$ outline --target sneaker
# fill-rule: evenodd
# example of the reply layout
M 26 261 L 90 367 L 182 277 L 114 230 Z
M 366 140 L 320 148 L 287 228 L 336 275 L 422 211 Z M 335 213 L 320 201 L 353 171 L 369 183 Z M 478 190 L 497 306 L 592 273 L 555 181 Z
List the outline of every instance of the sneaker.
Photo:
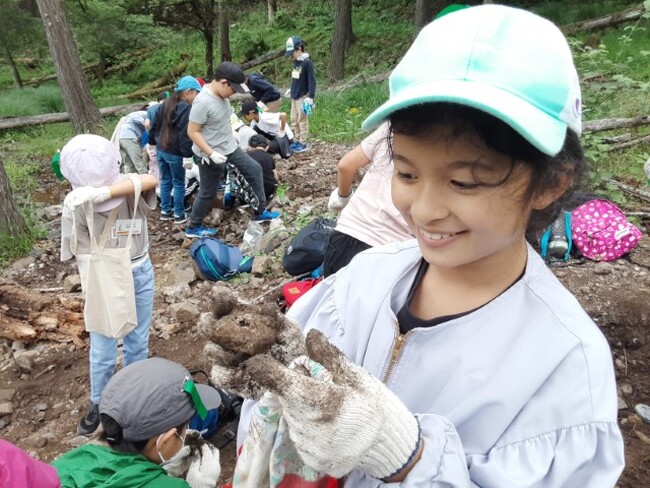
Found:
M 223 199 L 224 208 L 229 209 L 230 209 L 234 206 L 235 202 L 235 196 L 231 193 L 225 193 Z
M 187 227 L 185 231 L 186 237 L 191 238 L 196 238 L 214 236 L 218 230 L 202 226 L 193 228 Z
M 290 145 L 290 150 L 294 153 L 299 153 L 307 151 L 308 149 L 307 145 L 304 144 L 299 142 L 295 142 Z
M 176 225 L 181 225 L 189 221 L 190 216 L 187 214 L 182 215 L 184 216 L 174 216 L 173 223 Z
M 99 426 L 100 421 L 98 404 L 93 404 L 92 401 L 89 405 L 88 411 L 85 414 L 79 421 L 77 427 L 77 432 L 79 435 L 90 436 L 96 431 Z
M 260 222 L 261 221 L 269 221 L 277 218 L 280 217 L 281 213 L 267 210 L 264 210 L 261 214 L 256 214 L 253 218 L 253 220 Z
M 160 220 L 163 221 L 167 221 L 172 220 L 173 216 L 172 212 L 166 212 L 161 210 L 160 213 Z

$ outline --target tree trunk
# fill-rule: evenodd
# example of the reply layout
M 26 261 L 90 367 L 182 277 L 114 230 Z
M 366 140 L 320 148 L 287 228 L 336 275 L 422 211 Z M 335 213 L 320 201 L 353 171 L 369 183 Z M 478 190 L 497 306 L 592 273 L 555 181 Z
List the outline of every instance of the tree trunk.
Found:
M 211 80 L 214 74 L 214 31 L 210 29 L 203 31 L 205 46 L 205 54 L 206 72 L 208 80 Z
M 430 0 L 416 0 L 415 5 L 415 11 L 414 20 L 416 32 L 418 32 L 429 22 L 431 15 L 430 4 Z
M 277 1 L 275 0 L 267 0 L 268 20 L 268 24 L 273 24 L 275 20 L 275 16 L 277 8 Z
M 36 0 L 42 19 L 50 51 L 66 108 L 70 115 L 72 124 L 76 132 L 92 132 L 101 122 L 101 115 L 90 93 L 87 81 L 84 75 L 77 47 L 74 40 L 72 30 L 65 13 L 63 0 Z
M 590 32 L 614 26 L 623 23 L 640 19 L 646 11 L 644 4 L 642 4 L 623 11 L 597 18 L 583 21 L 568 25 L 561 28 L 564 34 L 569 35 L 581 32 Z
M 26 232 L 27 226 L 14 201 L 7 175 L 1 160 L 0 161 L 0 234 L 20 235 Z
M 232 60 L 232 56 L 230 46 L 229 21 L 229 11 L 225 1 L 221 0 L 219 4 L 219 25 L 220 47 L 221 56 L 220 57 L 221 62 Z
M 344 76 L 344 65 L 346 48 L 354 41 L 354 35 L 352 31 L 352 0 L 336 0 L 333 40 L 332 41 L 330 61 L 330 80 L 333 81 L 341 80 Z
M 10 68 L 14 82 L 16 88 L 23 88 L 23 83 L 21 77 L 14 59 L 10 50 L 5 47 L 3 51 L 4 51 L 4 57 L 7 63 Z

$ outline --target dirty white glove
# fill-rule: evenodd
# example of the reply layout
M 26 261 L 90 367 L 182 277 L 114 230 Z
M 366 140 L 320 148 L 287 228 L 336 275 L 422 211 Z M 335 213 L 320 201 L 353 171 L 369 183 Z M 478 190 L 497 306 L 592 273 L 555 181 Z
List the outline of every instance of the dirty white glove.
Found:
M 292 90 L 288 89 L 284 92 L 283 96 L 286 98 L 290 97 L 291 91 Z
M 413 462 L 420 445 L 421 439 L 419 422 L 400 400 L 377 379 L 361 367 L 351 362 L 318 330 L 310 330 L 306 342 L 309 357 L 302 356 L 294 362 L 294 369 L 288 368 L 267 355 L 254 356 L 243 363 L 249 380 L 254 380 L 276 395 L 282 407 L 290 438 L 304 463 L 311 468 L 337 478 L 342 477 L 357 468 L 380 480 L 391 477 Z M 331 377 L 322 373 L 323 367 L 331 373 Z M 300 367 L 309 370 L 308 376 L 301 371 Z
M 219 451 L 216 447 L 206 442 L 200 446 L 200 452 L 197 452 L 190 464 L 186 479 L 191 488 L 216 488 L 221 473 Z
M 191 452 L 190 446 L 184 445 L 163 467 L 167 472 L 170 476 L 177 477 L 181 477 L 188 470 L 193 458 L 190 456 Z
M 80 187 L 74 190 L 67 195 L 64 201 L 64 208 L 71 212 L 81 205 L 87 202 L 97 203 L 101 203 L 111 198 L 110 190 L 108 186 L 98 188 L 87 186 L 85 187 Z
M 343 198 L 339 193 L 338 188 L 335 188 L 332 192 L 329 199 L 327 207 L 329 211 L 333 212 L 334 211 L 339 211 L 343 209 L 348 203 L 352 197 L 353 191 L 350 191 L 349 195 Z
M 280 130 L 279 132 L 278 130 L 277 137 L 284 137 L 286 135 L 286 131 L 284 130 Z
M 193 158 L 191 157 L 187 157 L 189 158 L 183 158 L 182 163 L 183 161 L 183 168 L 186 170 L 191 170 L 193 166 Z
M 308 105 L 314 105 L 314 102 L 312 98 L 308 97 L 307 96 L 304 100 L 304 103 Z
M 226 162 L 227 158 L 226 156 L 218 152 L 213 150 L 209 157 L 209 160 L 216 164 L 222 164 Z
M 269 109 L 268 108 L 263 102 L 259 101 L 255 103 L 256 104 L 258 108 L 258 112 L 261 113 L 265 112 Z

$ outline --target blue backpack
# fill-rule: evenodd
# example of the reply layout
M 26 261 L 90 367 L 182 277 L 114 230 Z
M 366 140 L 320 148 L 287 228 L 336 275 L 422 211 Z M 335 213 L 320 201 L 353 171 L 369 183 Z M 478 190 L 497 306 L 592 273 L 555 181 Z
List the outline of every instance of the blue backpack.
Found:
M 243 255 L 239 249 L 216 238 L 206 237 L 201 237 L 190 246 L 190 254 L 205 278 L 212 281 L 228 280 L 238 273 L 247 272 L 251 272 L 253 258 Z

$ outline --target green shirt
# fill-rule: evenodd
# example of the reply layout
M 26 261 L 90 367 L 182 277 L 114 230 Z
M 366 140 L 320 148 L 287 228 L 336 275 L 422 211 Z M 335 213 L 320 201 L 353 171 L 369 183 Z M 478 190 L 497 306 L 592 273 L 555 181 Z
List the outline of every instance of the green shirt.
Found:
M 55 460 L 52 464 L 56 469 L 61 482 L 62 488 L 189 488 L 187 482 L 181 479 L 170 477 L 162 467 L 152 462 L 142 455 L 138 455 L 121 453 L 109 447 L 98 445 L 85 445 L 68 452 Z

